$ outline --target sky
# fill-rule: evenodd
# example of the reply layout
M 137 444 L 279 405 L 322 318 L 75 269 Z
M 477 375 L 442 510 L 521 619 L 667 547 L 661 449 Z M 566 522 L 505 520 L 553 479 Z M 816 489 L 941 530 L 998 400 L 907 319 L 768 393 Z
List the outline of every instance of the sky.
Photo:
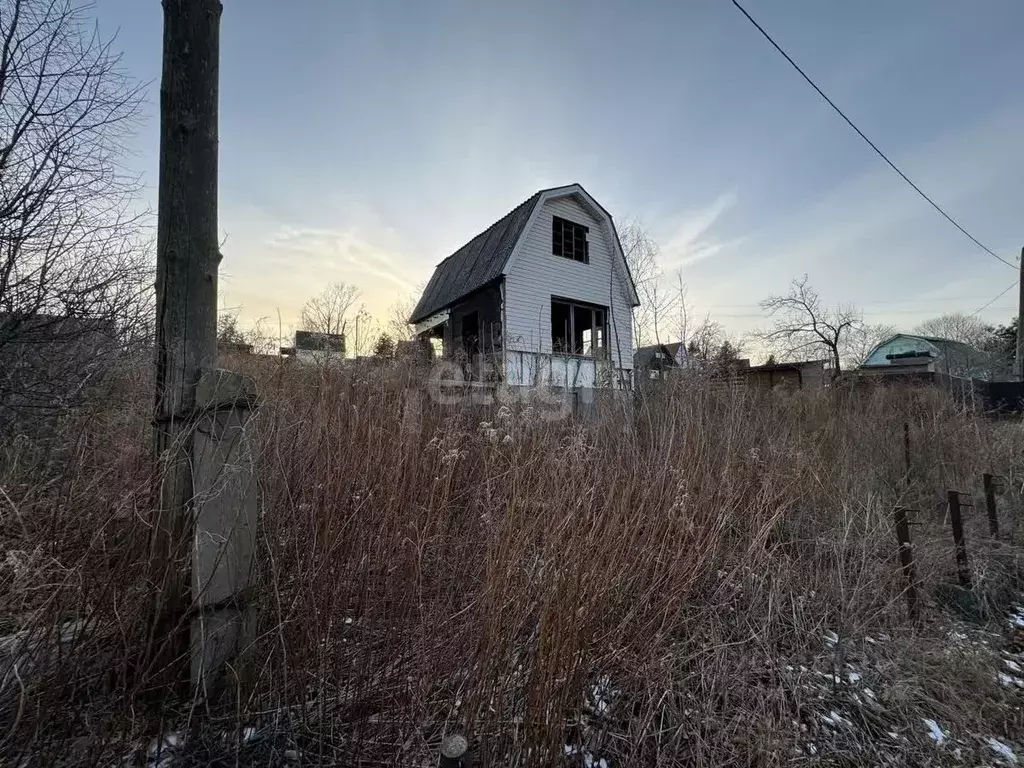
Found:
M 368 312 L 384 317 L 391 305 L 415 294 L 438 262 L 538 189 L 579 182 L 619 221 L 638 219 L 658 242 L 665 272 L 682 271 L 694 315 L 709 315 L 737 335 L 767 324 L 757 303 L 806 273 L 826 303 L 856 304 L 870 321 L 909 329 L 922 320 L 950 311 L 973 312 L 1016 281 L 1016 271 L 973 245 L 888 168 L 727 0 L 648 1 L 498 0 L 225 0 L 221 23 L 220 224 L 222 233 L 221 306 L 239 311 L 243 326 L 264 318 L 289 334 L 305 301 L 336 280 L 359 286 Z M 1024 46 L 1024 4 L 1018 0 L 909 0 L 863 3 L 840 0 L 746 0 L 746 9 L 889 157 L 982 243 L 1013 264 L 1024 244 Z M 155 209 L 162 10 L 158 0 L 97 0 L 93 10 L 102 35 L 114 35 L 127 72 L 149 84 L 146 114 L 127 162 L 144 180 L 146 203 Z M 1016 311 L 1013 289 L 979 314 L 985 321 L 1006 322 Z

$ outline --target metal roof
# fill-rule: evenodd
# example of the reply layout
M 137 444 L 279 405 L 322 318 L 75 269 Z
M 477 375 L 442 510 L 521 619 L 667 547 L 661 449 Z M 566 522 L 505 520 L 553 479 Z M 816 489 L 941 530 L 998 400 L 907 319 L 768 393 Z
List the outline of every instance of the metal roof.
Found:
M 417 304 L 409 320 L 410 324 L 415 324 L 442 310 L 501 276 L 504 267 L 542 194 L 549 190 L 540 190 L 485 230 L 477 235 L 438 265 Z

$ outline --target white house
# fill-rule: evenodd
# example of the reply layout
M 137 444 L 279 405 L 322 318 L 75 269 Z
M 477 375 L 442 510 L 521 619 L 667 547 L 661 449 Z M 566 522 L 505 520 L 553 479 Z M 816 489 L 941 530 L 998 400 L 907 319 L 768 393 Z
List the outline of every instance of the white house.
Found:
M 465 360 L 465 370 L 471 378 L 497 378 L 517 387 L 544 384 L 574 388 L 631 386 L 633 362 L 632 309 L 640 303 L 610 214 L 579 185 L 572 185 L 539 191 L 438 264 L 410 319 L 420 337 L 441 339 L 445 358 Z

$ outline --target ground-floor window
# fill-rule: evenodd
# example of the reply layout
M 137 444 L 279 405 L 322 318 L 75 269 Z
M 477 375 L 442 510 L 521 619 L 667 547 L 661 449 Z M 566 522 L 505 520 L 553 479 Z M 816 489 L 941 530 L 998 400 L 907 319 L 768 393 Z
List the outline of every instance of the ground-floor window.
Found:
M 583 355 L 596 357 L 604 355 L 607 349 L 607 307 L 583 303 L 552 297 L 551 305 L 552 351 L 557 353 Z

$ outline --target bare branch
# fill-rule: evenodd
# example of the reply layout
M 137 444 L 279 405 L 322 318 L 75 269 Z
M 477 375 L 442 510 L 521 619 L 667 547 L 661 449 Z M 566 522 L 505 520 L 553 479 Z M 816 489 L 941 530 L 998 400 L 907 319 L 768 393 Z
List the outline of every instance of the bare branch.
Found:
M 137 181 L 121 167 L 125 141 L 136 125 L 143 96 L 142 88 L 121 71 L 119 57 L 88 21 L 87 7 L 72 0 L 3 0 L 0 12 L 0 356 L 24 358 L 28 343 L 55 343 L 55 337 L 45 327 L 65 338 L 78 331 L 92 339 L 100 326 L 119 336 L 120 343 L 146 333 L 151 324 L 152 272 L 148 257 L 146 219 L 133 211 L 139 187 Z M 0 402 L 10 389 L 0 380 Z
M 818 294 L 810 284 L 808 276 L 804 275 L 801 279 L 793 279 L 788 295 L 772 295 L 761 303 L 762 308 L 775 319 L 774 327 L 755 334 L 772 350 L 773 354 L 784 358 L 801 357 L 818 352 L 828 358 L 831 365 L 833 377 L 838 376 L 842 368 L 844 347 L 849 337 L 856 335 L 863 326 L 863 319 L 855 308 L 847 306 L 831 308 L 824 306 Z
M 304 329 L 325 334 L 345 334 L 348 326 L 349 314 L 361 293 L 356 286 L 340 282 L 328 286 L 317 296 L 310 299 L 302 308 L 301 321 Z

